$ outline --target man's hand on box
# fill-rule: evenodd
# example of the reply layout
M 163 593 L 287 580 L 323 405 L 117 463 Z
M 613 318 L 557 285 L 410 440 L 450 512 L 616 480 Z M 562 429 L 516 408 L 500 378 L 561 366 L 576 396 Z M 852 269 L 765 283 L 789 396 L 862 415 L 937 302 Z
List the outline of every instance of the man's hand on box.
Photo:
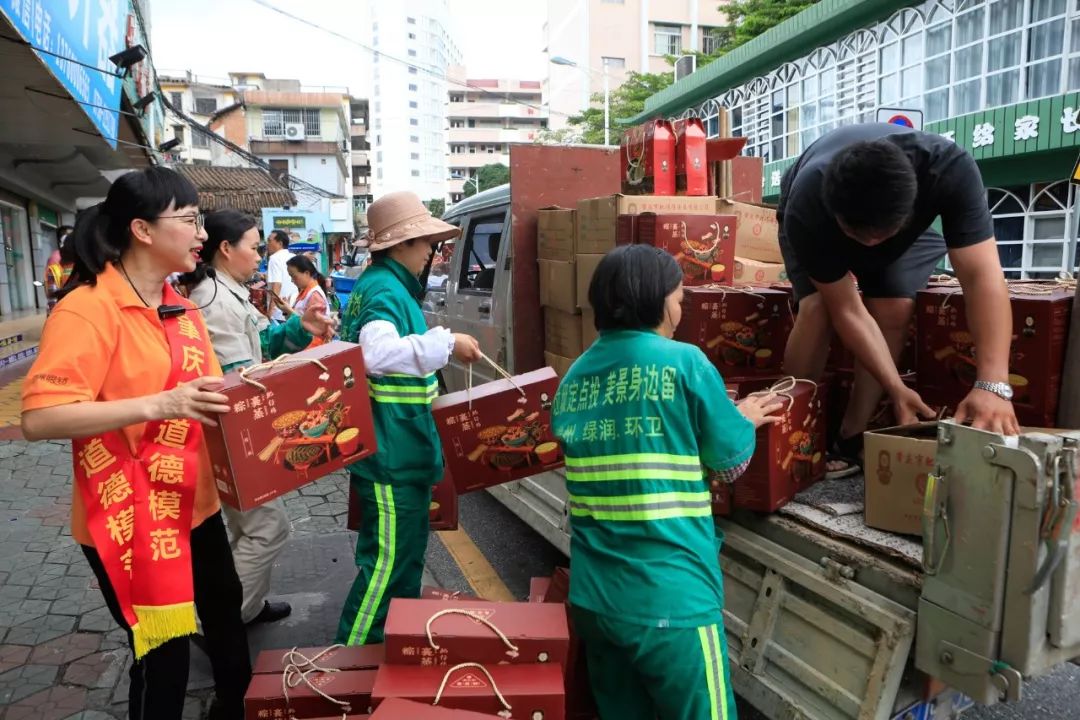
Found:
M 906 386 L 902 385 L 892 399 L 894 410 L 898 425 L 907 425 L 917 423 L 921 417 L 929 420 L 935 418 L 935 413 L 923 401 L 917 392 Z
M 337 328 L 337 321 L 325 314 L 326 306 L 319 304 L 315 305 L 310 305 L 305 311 L 301 319 L 303 329 L 314 337 L 331 340 Z
M 984 430 L 1005 435 L 1016 435 L 1020 433 L 1020 428 L 1012 403 L 989 391 L 978 389 L 973 389 L 958 407 L 954 418 L 957 423 L 970 422 L 973 428 Z
M 775 414 L 784 409 L 785 404 L 774 392 L 766 395 L 751 395 L 739 402 L 735 407 L 754 425 L 755 429 L 778 422 L 782 417 Z
M 469 335 L 461 333 L 454 333 L 454 345 L 453 354 L 454 358 L 461 362 L 468 364 L 474 363 L 478 361 L 482 358 L 482 353 L 478 341 L 473 337 Z
M 181 383 L 171 390 L 162 392 L 152 397 L 151 407 L 152 411 L 152 419 L 158 420 L 177 419 L 194 419 L 207 425 L 216 426 L 215 416 L 229 412 L 230 408 L 228 397 L 215 391 L 223 386 L 223 379 L 219 377 L 203 377 L 186 383 Z

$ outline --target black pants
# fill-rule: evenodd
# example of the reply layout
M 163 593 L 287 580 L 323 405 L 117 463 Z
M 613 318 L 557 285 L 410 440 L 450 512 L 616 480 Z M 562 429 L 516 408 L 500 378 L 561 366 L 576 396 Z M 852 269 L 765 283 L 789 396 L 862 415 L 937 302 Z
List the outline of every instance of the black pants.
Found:
M 252 672 L 245 626 L 241 618 L 242 587 L 236 572 L 221 512 L 207 519 L 191 532 L 191 553 L 193 568 L 195 606 L 201 621 L 215 681 L 216 699 L 210 717 L 222 720 L 243 720 L 243 700 Z M 183 711 L 189 670 L 190 640 L 186 637 L 173 639 L 154 649 L 132 665 L 129 695 L 129 715 L 132 720 L 180 720 Z M 99 555 L 93 547 L 81 546 L 97 578 L 110 613 L 119 625 L 129 632 L 129 645 L 133 646 L 131 634 Z

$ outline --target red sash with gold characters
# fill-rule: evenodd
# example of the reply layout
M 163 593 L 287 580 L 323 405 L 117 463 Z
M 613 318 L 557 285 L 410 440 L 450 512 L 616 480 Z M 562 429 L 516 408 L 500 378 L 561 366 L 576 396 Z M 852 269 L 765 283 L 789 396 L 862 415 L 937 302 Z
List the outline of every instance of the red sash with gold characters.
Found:
M 73 441 L 74 475 L 86 508 L 88 528 L 133 637 L 136 659 L 173 638 L 196 633 L 190 534 L 196 488 L 201 465 L 203 430 L 201 423 L 187 418 L 148 422 L 136 453 L 132 454 L 124 435 L 119 430 Z M 204 376 L 212 350 L 200 315 L 196 311 L 162 320 L 171 353 L 172 366 L 164 391 Z M 164 304 L 188 304 L 166 283 L 163 300 Z

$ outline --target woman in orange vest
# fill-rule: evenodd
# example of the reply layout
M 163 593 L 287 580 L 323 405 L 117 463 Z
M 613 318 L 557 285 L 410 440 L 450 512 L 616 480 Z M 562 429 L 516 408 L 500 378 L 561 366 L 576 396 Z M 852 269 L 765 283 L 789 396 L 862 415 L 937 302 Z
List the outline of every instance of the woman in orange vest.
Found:
M 58 249 L 51 254 L 47 263 L 45 275 L 45 292 L 47 303 L 47 311 L 51 312 L 57 301 L 60 293 L 69 278 L 74 262 L 70 244 L 67 240 L 73 231 L 73 227 L 64 225 L 57 230 L 58 242 Z
M 189 636 L 195 633 L 197 609 L 215 677 L 216 695 L 209 717 L 219 720 L 243 717 L 243 696 L 251 676 L 246 633 L 240 614 L 242 592 L 221 513 L 203 434 L 219 414 L 229 411 L 228 398 L 218 392 L 222 375 L 200 311 L 166 282 L 171 273 L 193 271 L 206 235 L 194 185 L 169 169 L 155 167 L 118 177 L 103 203 L 92 209 L 69 241 L 75 254 L 72 283 L 45 324 L 38 355 L 23 388 L 22 432 L 28 440 L 71 439 L 73 463 L 72 534 L 91 566 L 112 616 L 127 632 L 134 656 L 129 694 L 131 719 L 181 720 L 189 667 Z

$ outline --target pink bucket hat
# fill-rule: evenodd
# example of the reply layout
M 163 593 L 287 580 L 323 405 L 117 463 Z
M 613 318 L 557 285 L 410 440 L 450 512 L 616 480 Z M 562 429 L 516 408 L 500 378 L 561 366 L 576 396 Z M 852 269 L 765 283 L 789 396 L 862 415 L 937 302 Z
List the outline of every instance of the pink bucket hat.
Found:
M 461 236 L 461 229 L 432 216 L 415 192 L 401 191 L 386 194 L 371 204 L 367 212 L 369 226 L 368 239 L 371 252 L 381 251 L 415 238 L 422 238 L 433 244 Z

